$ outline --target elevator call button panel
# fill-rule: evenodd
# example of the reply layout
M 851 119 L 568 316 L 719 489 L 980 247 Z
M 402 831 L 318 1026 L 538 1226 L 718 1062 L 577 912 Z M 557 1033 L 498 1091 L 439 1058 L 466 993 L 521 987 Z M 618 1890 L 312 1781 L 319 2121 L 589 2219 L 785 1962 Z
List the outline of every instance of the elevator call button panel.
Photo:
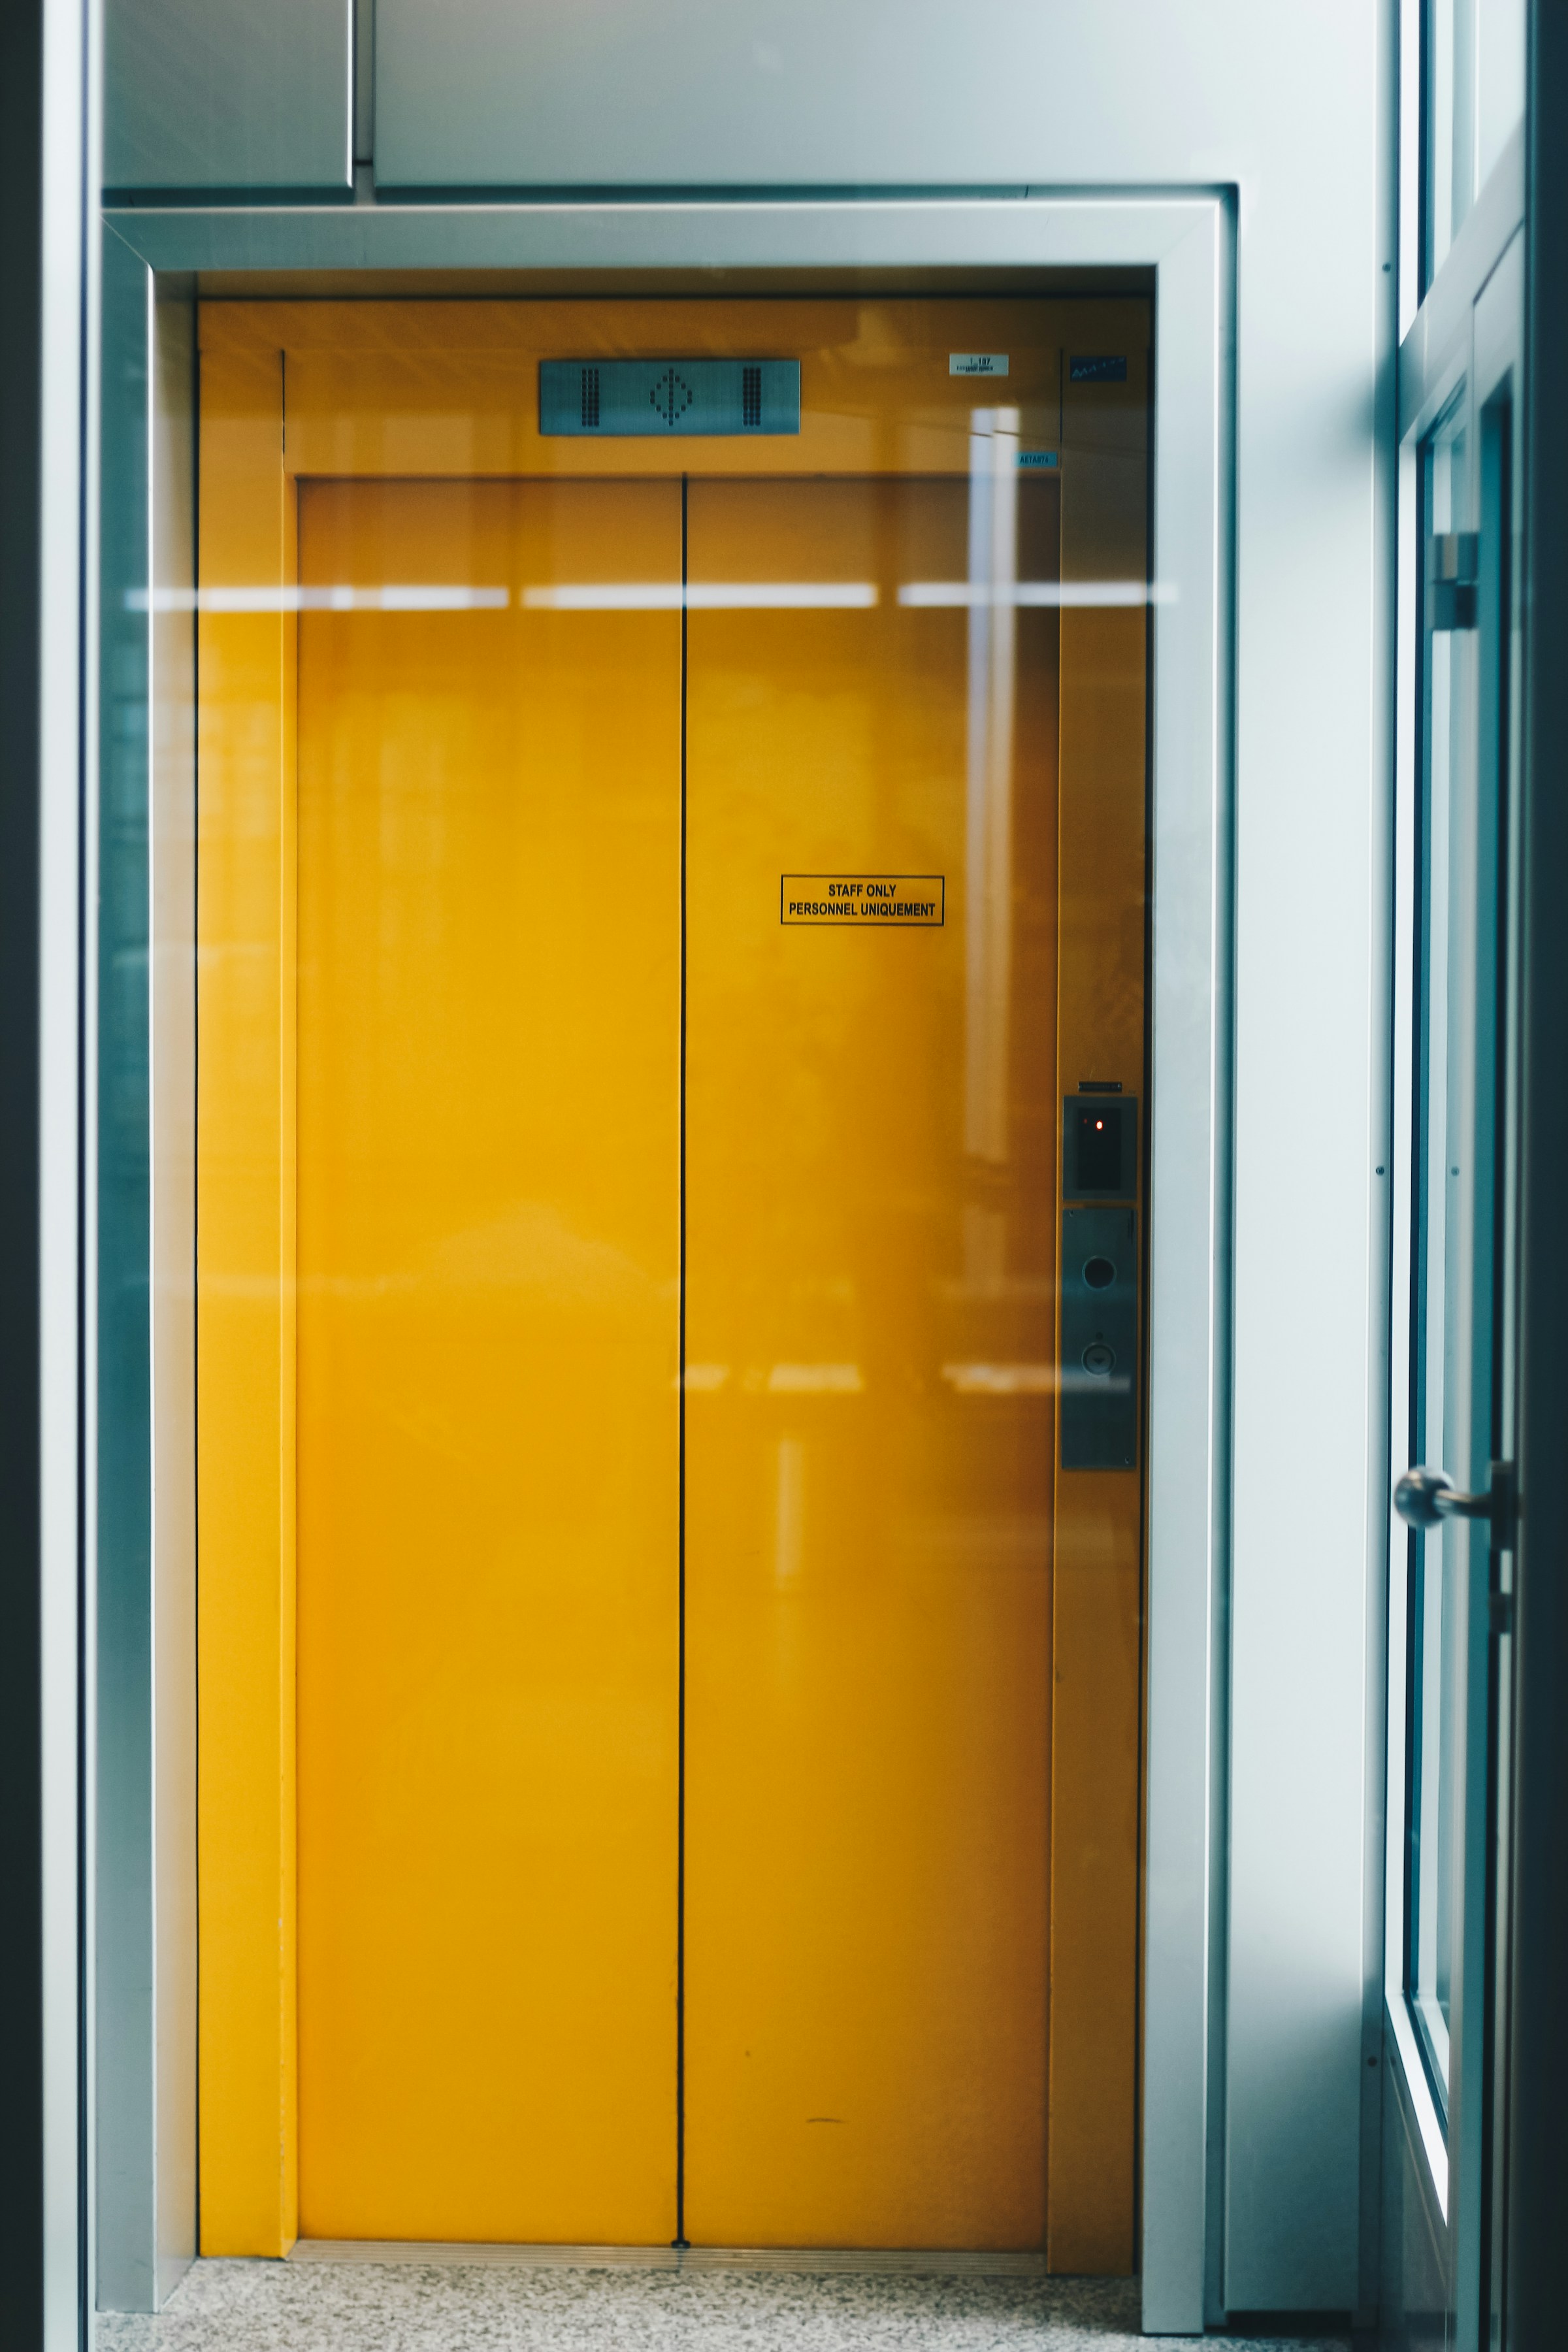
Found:
M 1135 1468 L 1138 1434 L 1138 1341 L 1136 1214 L 1132 1208 L 1078 1207 L 1063 1212 L 1060 1292 L 1060 1439 L 1062 1470 Z

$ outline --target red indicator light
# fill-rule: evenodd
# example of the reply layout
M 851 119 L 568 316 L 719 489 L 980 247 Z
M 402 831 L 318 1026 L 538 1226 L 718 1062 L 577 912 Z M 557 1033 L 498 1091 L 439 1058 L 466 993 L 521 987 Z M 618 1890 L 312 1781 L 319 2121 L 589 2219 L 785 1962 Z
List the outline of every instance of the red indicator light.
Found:
M 1096 1125 L 1097 1132 L 1103 1129 L 1103 1120 L 1096 1120 Z

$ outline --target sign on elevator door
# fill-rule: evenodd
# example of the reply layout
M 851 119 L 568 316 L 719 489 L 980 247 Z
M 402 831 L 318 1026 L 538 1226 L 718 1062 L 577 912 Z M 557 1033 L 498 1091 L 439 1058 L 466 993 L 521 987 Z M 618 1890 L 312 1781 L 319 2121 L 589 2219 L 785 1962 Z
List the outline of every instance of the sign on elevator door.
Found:
M 781 878 L 781 921 L 785 924 L 905 927 L 942 927 L 944 920 L 944 877 L 932 875 L 784 875 Z

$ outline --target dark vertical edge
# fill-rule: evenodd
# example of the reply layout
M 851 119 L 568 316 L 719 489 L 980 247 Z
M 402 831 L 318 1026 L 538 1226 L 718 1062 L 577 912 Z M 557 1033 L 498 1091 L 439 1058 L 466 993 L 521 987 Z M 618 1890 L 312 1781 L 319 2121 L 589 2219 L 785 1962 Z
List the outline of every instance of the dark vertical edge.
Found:
M 681 583 L 679 679 L 679 986 L 678 1239 L 679 1257 L 678 1362 L 679 1552 L 676 2084 L 676 2247 L 685 2246 L 686 2037 L 685 2032 L 687 1598 L 686 1587 L 687 1280 L 687 1097 L 688 894 L 687 889 L 689 614 L 686 597 L 689 568 L 689 476 L 682 474 L 680 495 Z
M 89 2003 L 94 1979 L 89 1934 L 95 1915 L 89 1884 L 92 1798 L 88 1777 L 92 1746 L 88 1710 L 93 1685 L 86 1633 L 92 1622 L 88 1577 L 96 1557 L 88 1515 L 95 1486 L 86 1440 L 94 1424 L 87 1391 L 96 1350 L 88 1343 L 92 1245 L 88 1228 L 89 1203 L 94 1198 L 87 1156 L 94 1132 L 88 1098 L 90 1068 L 87 1022 L 95 1006 L 88 985 L 89 823 L 86 790 L 93 769 L 89 741 L 97 700 L 89 684 L 89 633 L 99 616 L 89 610 L 89 588 L 94 578 L 87 488 L 94 471 L 87 443 L 88 420 L 95 414 L 89 376 L 99 346 L 89 302 L 101 302 L 88 261 L 86 238 L 97 234 L 97 158 L 92 148 L 88 65 L 92 33 L 85 14 L 82 22 L 82 68 L 78 92 L 78 163 L 77 411 L 81 446 L 76 546 L 76 1121 L 75 1538 L 75 1782 L 76 2334 L 79 2352 L 91 2352 L 94 2252 L 88 2230 L 94 2207 L 89 2168 L 94 2144 L 91 2115 L 92 2040 Z
M 352 22 L 351 171 L 374 165 L 374 0 L 352 0 Z
M 0 248 L 0 313 L 6 321 L 6 364 L 0 372 L 0 1884 L 5 1891 L 5 1932 L 0 1938 L 0 2341 L 21 2347 L 41 2342 L 44 2305 L 40 1589 L 39 1210 L 39 631 L 43 176 L 42 0 L 12 0 L 0 12 L 0 198 L 7 230 Z
M 111 229 L 103 231 L 100 285 L 98 861 L 96 920 L 98 951 L 96 1194 L 96 1789 L 95 1964 L 98 2294 L 109 2310 L 150 2308 L 155 2294 L 155 2203 L 151 2132 L 155 2068 L 149 1991 L 153 1980 L 152 1467 L 149 1050 L 150 1034 L 150 604 L 148 429 L 152 396 L 147 268 Z
M 1568 1052 L 1563 1042 L 1568 976 L 1568 446 L 1559 417 L 1568 352 L 1568 13 L 1558 0 L 1531 0 L 1528 83 L 1522 634 L 1522 918 L 1521 947 L 1520 1461 L 1521 1510 L 1517 1571 L 1515 1815 L 1505 2336 L 1511 2352 L 1546 2352 L 1563 2341 L 1562 2118 L 1568 2103 L 1568 2007 L 1562 1987 L 1568 1927 L 1568 1518 L 1561 1491 L 1568 1415 L 1568 1225 L 1562 1201 L 1568 1162 Z
M 201 1420 L 199 1276 L 200 1255 L 200 1186 L 198 1181 L 201 1109 L 201 1006 L 200 965 L 201 910 L 201 647 L 199 599 L 202 542 L 201 476 L 202 399 L 201 310 L 193 279 L 191 290 L 190 383 L 190 581 L 194 604 L 190 646 L 192 819 L 192 1146 L 193 1150 L 191 1297 L 193 1606 L 191 1673 L 195 1691 L 193 1784 L 199 1795 L 201 1784 L 201 1690 L 199 1668 L 201 1603 Z M 202 2252 L 200 2075 L 198 2065 L 195 2111 L 194 2247 L 198 2257 Z M 201 2020 L 201 1977 L 199 1949 L 201 1889 L 199 1838 L 195 1852 L 195 1892 L 198 1945 L 195 1972 L 195 2012 L 193 2026 L 199 2059 Z
M 1511 1250 L 1506 1192 L 1513 1160 L 1508 1129 L 1514 1087 L 1510 1051 L 1510 929 L 1512 840 L 1516 819 L 1510 791 L 1512 581 L 1513 402 L 1511 394 L 1482 413 L 1481 424 L 1480 704 L 1479 717 L 1482 837 L 1490 854 L 1491 1001 L 1477 1007 L 1493 1043 L 1493 1086 L 1487 1110 L 1490 1134 L 1489 1382 L 1487 1456 L 1494 1461 L 1503 1454 L 1505 1355 L 1512 1323 L 1506 1285 Z M 1489 1595 L 1498 1589 L 1499 1549 L 1495 1532 L 1489 1546 L 1485 1694 L 1484 1845 L 1478 1920 L 1482 1986 L 1476 2010 L 1484 2057 L 1471 2097 L 1477 2100 L 1479 2312 L 1498 2307 L 1497 2222 L 1507 2188 L 1499 2161 L 1499 2095 L 1507 2099 L 1497 2062 L 1500 2011 L 1500 1894 L 1507 1877 L 1498 1833 L 1507 1826 L 1501 1769 L 1505 1738 L 1503 1654 Z

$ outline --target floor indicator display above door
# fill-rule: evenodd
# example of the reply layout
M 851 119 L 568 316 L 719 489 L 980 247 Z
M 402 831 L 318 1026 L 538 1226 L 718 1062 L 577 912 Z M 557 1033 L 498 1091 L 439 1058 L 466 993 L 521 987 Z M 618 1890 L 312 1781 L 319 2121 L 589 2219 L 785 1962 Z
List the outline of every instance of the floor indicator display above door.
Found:
M 801 372 L 799 361 L 682 358 L 668 360 L 565 360 L 542 362 L 539 372 L 540 434 L 563 436 L 792 436 L 800 432 Z

